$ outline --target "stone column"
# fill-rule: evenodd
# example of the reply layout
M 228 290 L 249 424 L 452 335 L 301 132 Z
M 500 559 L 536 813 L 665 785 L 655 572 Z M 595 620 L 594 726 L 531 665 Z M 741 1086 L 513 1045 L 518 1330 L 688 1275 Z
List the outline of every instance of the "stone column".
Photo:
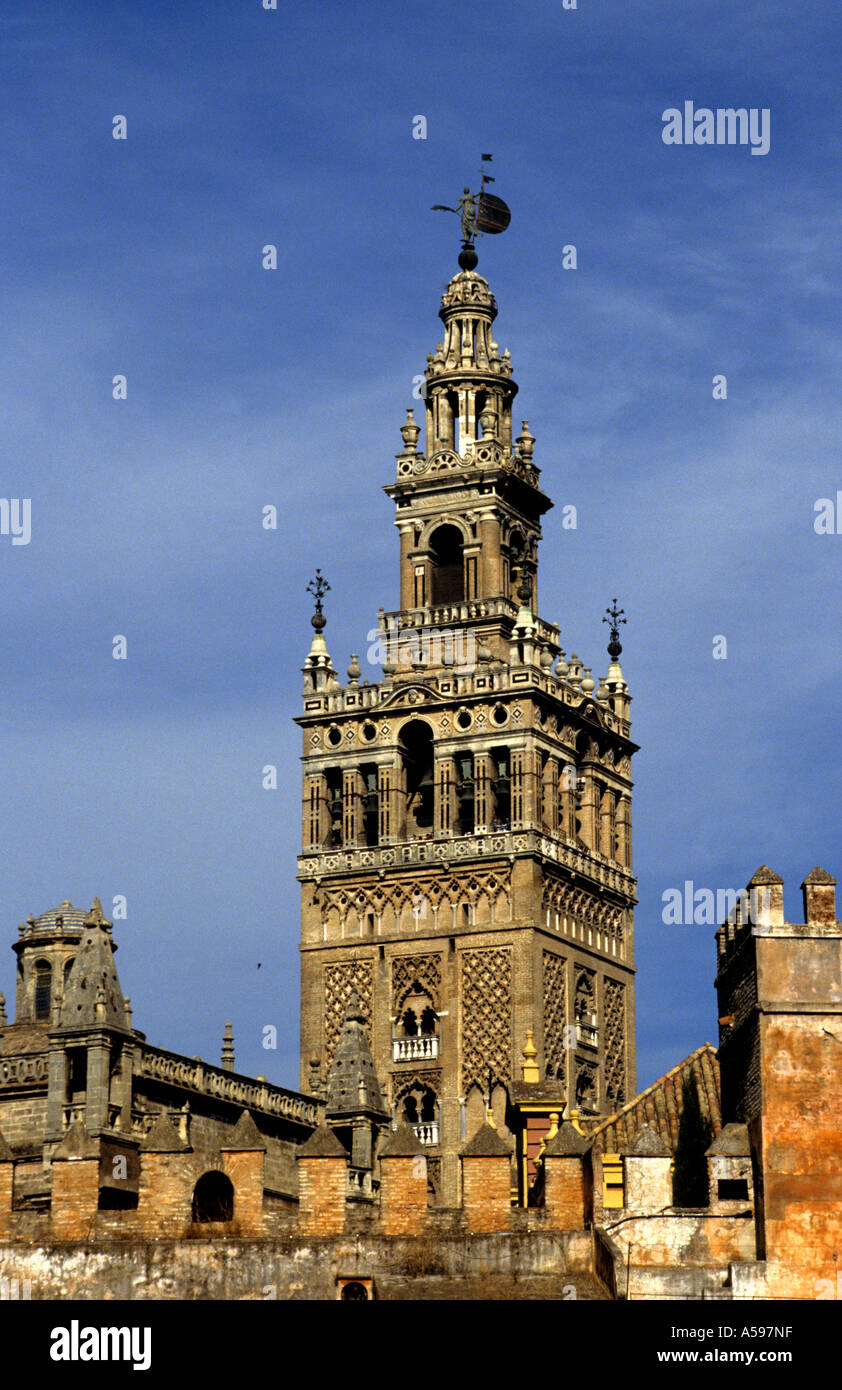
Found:
M 358 768 L 343 771 L 343 840 L 345 848 L 355 847 L 361 843 L 362 835 L 362 797 L 365 789 L 362 776 Z
M 486 598 L 502 594 L 504 589 L 501 560 L 500 522 L 493 512 L 486 512 L 481 515 L 479 527 L 481 543 L 481 569 L 479 597 Z
M 326 779 L 323 773 L 307 774 L 304 781 L 303 814 L 302 821 L 302 843 L 305 851 L 320 849 L 327 843 L 330 825 L 329 817 Z
M 447 837 L 452 835 L 456 814 L 455 770 L 454 759 L 449 754 L 435 758 L 434 821 L 434 832 L 436 837 Z
M 108 1127 L 108 1115 L 110 1091 L 110 1045 L 108 1037 L 103 1034 L 96 1034 L 88 1042 L 87 1051 L 85 1126 L 89 1133 Z
M 542 828 L 553 836 L 557 836 L 559 829 L 559 763 L 555 757 L 549 756 L 544 765 L 542 776 L 542 794 L 541 817 Z
M 490 758 L 484 753 L 474 755 L 474 813 L 475 831 L 480 833 L 487 832 L 489 828 L 491 805 L 491 792 L 490 788 L 491 770 Z

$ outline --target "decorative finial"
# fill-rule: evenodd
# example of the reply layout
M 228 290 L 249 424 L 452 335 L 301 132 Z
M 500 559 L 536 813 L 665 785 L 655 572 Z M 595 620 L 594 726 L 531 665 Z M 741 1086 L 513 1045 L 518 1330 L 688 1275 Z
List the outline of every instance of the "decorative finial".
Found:
M 617 600 L 614 596 L 611 608 L 607 609 L 602 621 L 610 623 L 610 639 L 607 650 L 613 661 L 617 661 L 622 651 L 622 646 L 619 640 L 619 624 L 624 624 L 628 621 L 623 615 L 625 610 L 617 608 Z
M 227 1021 L 225 1025 L 221 1051 L 221 1069 L 228 1071 L 233 1072 L 235 1068 L 235 1058 L 234 1041 L 231 1022 Z
M 0 992 L 0 1027 L 7 1025 L 6 1003 L 5 996 Z
M 406 451 L 415 451 L 420 433 L 420 428 L 414 419 L 414 412 L 412 408 L 407 409 L 407 419 L 400 431 Z
M 307 592 L 313 595 L 315 599 L 315 612 L 310 623 L 319 634 L 326 625 L 326 619 L 323 614 L 322 599 L 325 593 L 329 591 L 331 587 L 318 567 L 313 578 L 306 587 Z

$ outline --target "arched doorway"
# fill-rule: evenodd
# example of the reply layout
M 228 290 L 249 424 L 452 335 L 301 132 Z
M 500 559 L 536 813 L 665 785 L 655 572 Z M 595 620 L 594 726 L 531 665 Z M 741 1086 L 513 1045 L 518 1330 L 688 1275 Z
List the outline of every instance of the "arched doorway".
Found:
M 193 1223 L 226 1222 L 233 1220 L 234 1204 L 234 1188 L 228 1176 L 219 1171 L 211 1171 L 202 1175 L 195 1185 L 192 1203 L 192 1219 Z

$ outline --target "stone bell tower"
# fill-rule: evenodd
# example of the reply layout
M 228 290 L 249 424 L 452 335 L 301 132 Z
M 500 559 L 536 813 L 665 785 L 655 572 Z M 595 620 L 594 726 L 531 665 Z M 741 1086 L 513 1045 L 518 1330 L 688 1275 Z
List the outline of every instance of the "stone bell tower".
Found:
M 317 573 L 313 643 L 304 668 L 303 776 L 301 1085 L 307 1091 L 324 1085 L 353 990 L 369 1030 L 372 1055 L 394 1122 L 411 1124 L 425 1148 L 436 1193 L 445 1204 L 458 1199 L 459 1149 L 484 1119 L 489 1104 L 502 1132 L 528 1029 L 532 1032 L 541 1076 L 581 1118 L 610 1113 L 635 1093 L 633 906 L 636 900 L 631 855 L 630 698 L 620 665 L 616 608 L 611 615 L 610 666 L 598 684 L 576 656 L 561 651 L 559 628 L 538 616 L 538 551 L 542 518 L 552 505 L 541 488 L 528 424 L 513 438 L 514 379 L 508 350 L 501 354 L 492 334 L 497 304 L 471 250 L 442 296 L 443 339 L 427 360 L 425 379 L 426 450 L 411 409 L 403 426 L 396 480 L 384 489 L 394 503 L 400 539 L 400 608 L 379 614 L 378 639 L 367 655 L 382 665 L 382 679 L 366 680 L 355 655 L 341 684 L 325 644 L 322 600 L 328 586 Z

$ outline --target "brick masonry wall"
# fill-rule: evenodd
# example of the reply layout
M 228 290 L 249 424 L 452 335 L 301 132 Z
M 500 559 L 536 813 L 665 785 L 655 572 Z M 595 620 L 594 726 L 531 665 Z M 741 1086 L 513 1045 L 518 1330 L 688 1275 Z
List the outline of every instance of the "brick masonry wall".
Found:
M 720 1027 L 720 1056 L 723 1123 L 748 1121 L 759 1113 L 761 1104 L 759 1030 L 753 1008 L 757 1000 L 757 971 L 754 938 L 746 938 L 717 979 L 719 1017 L 733 1017 L 733 1025 Z
M 344 1156 L 306 1157 L 298 1158 L 299 1185 L 299 1229 L 303 1232 L 327 1236 L 340 1233 L 344 1230 L 347 1188 L 347 1162 Z
M 427 1191 L 426 1164 L 421 1156 L 383 1156 L 380 1161 L 380 1194 L 381 1228 L 386 1235 L 419 1233 L 425 1227 L 427 1212 Z
M 132 1223 L 140 1235 L 159 1236 L 183 1235 L 191 1224 L 192 1195 L 196 1179 L 195 1165 L 190 1154 L 176 1153 L 165 1154 L 141 1153 L 141 1161 L 137 1209 Z
M 549 1219 L 554 1226 L 566 1230 L 582 1230 L 585 1223 L 585 1183 L 582 1158 L 574 1157 L 551 1157 L 545 1157 L 545 1205 Z
M 52 1171 L 51 1226 L 53 1236 L 59 1240 L 81 1240 L 88 1236 L 96 1219 L 99 1189 L 99 1157 L 89 1159 L 63 1159 L 54 1161 Z
M 234 1205 L 234 1219 L 239 1235 L 262 1235 L 264 1227 L 263 1206 L 264 1176 L 264 1155 L 262 1151 L 231 1151 L 222 1153 L 222 1168 L 230 1180 L 235 1190 Z
M 511 1173 L 509 1158 L 505 1156 L 488 1157 L 466 1157 L 462 1159 L 463 1185 L 463 1210 L 467 1228 L 474 1232 L 501 1232 L 509 1229 L 511 1205 L 510 1197 Z
M 8 1236 L 11 1226 L 11 1216 L 13 1189 L 14 1163 L 0 1161 L 0 1236 Z

